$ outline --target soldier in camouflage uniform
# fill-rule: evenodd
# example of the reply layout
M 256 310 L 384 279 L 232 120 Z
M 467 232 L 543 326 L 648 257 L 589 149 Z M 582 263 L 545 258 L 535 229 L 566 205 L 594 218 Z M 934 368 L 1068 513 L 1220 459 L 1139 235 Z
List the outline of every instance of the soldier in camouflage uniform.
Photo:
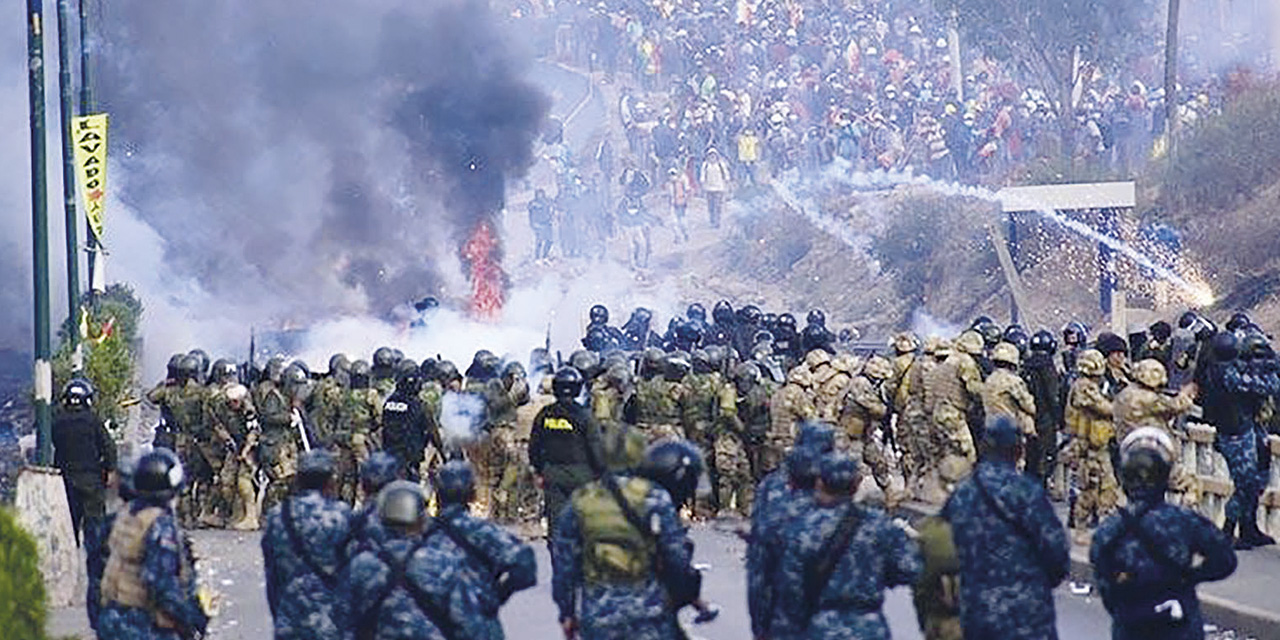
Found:
M 843 407 L 840 413 L 840 427 L 848 439 L 850 453 L 870 467 L 876 483 L 884 494 L 887 506 L 895 506 L 900 497 L 891 487 L 890 470 L 883 441 L 876 438 L 875 433 L 879 427 L 887 437 L 889 429 L 889 405 L 885 397 L 890 391 L 884 387 L 892 372 L 892 363 L 880 356 L 872 356 L 864 366 L 863 371 L 853 378 L 843 399 Z
M 256 450 L 260 435 L 256 412 L 247 389 L 236 381 L 234 364 L 227 361 L 220 361 L 213 366 L 213 376 L 216 387 L 206 403 L 206 419 L 218 443 L 216 454 L 222 456 L 216 479 L 216 491 L 213 505 L 204 505 L 212 519 L 201 518 L 203 524 L 220 527 L 229 525 L 238 530 L 253 530 L 258 527 L 259 515 L 254 479 L 257 468 Z
M 771 427 L 762 447 L 761 466 L 765 469 L 773 469 L 778 467 L 785 453 L 792 445 L 797 424 L 813 420 L 817 414 L 817 409 L 809 393 L 811 378 L 807 368 L 801 366 L 793 369 L 788 376 L 786 384 L 773 396 L 770 406 Z
M 349 385 L 342 398 L 336 428 L 332 434 L 337 460 L 336 480 L 340 499 L 354 505 L 357 495 L 358 469 L 380 446 L 381 419 L 383 400 L 378 391 L 370 387 L 371 373 L 369 364 L 361 359 L 351 364 Z
M 312 432 L 317 442 L 312 444 L 335 449 L 347 446 L 347 437 L 341 421 L 342 407 L 350 381 L 350 365 L 345 355 L 336 353 L 330 358 L 328 374 L 317 383 L 307 402 L 307 414 L 311 421 Z M 339 477 L 345 474 L 339 470 Z
M 1020 362 L 1020 355 L 1016 346 L 1007 342 L 1001 342 L 992 351 L 993 371 L 984 383 L 981 394 L 985 416 L 1005 415 L 1011 417 L 1025 437 L 1035 436 L 1036 403 L 1025 382 L 1017 373 Z
M 815 507 L 789 523 L 784 531 L 785 547 L 781 561 L 779 590 L 792 618 L 801 621 L 805 639 L 832 640 L 848 638 L 889 638 L 889 629 L 882 608 L 886 591 L 896 586 L 914 584 L 921 571 L 920 550 L 902 526 L 896 524 L 881 511 L 854 503 L 852 497 L 858 486 L 857 464 L 848 455 L 833 453 L 824 457 L 815 493 Z M 833 564 L 824 576 L 818 567 L 826 561 Z
M 682 381 L 688 373 L 690 365 L 682 354 L 674 353 L 664 357 L 661 376 L 641 380 L 637 386 L 636 399 L 637 423 L 639 428 L 646 433 L 651 442 L 681 436 L 681 405 Z
M 1053 590 L 1068 574 L 1070 559 L 1065 530 L 1038 481 L 1015 470 L 1020 446 L 1019 430 L 1008 418 L 998 417 L 984 428 L 984 457 L 970 476 L 958 485 L 940 513 L 950 523 L 960 565 L 960 615 L 966 639 L 1053 640 L 1057 638 Z
M 298 393 L 299 387 L 305 383 L 305 372 L 295 368 L 290 368 L 280 375 L 279 384 L 269 378 L 265 378 L 260 382 L 255 399 L 261 430 L 261 439 L 259 445 L 259 463 L 266 473 L 269 482 L 263 508 L 268 510 L 286 496 L 296 470 L 299 453 L 302 448 L 298 431 L 298 420 L 301 416 L 302 396 Z
M 737 413 L 751 470 L 753 485 L 759 482 L 770 469 L 765 469 L 762 457 L 763 448 L 771 425 L 770 418 L 770 404 L 773 391 L 770 384 L 766 382 L 760 368 L 752 362 L 738 364 L 735 370 L 734 383 L 737 394 Z
M 1135 366 L 1133 372 L 1134 384 L 1128 384 L 1114 399 L 1115 441 L 1120 442 L 1135 429 L 1148 426 L 1162 429 L 1173 438 L 1180 451 L 1185 439 L 1184 434 L 1173 428 L 1174 422 L 1191 412 L 1197 392 L 1196 384 L 1191 383 L 1182 388 L 1177 395 L 1168 395 L 1165 391 L 1168 377 L 1163 365 L 1154 360 L 1144 360 Z M 1184 506 L 1196 505 L 1199 500 L 1199 485 L 1195 471 L 1176 461 L 1171 472 L 1170 490 L 1174 495 L 1174 501 Z
M 338 595 L 340 572 L 346 562 L 344 543 L 350 539 L 350 508 L 343 502 L 333 499 L 335 463 L 332 454 L 324 450 L 315 450 L 304 455 L 298 464 L 295 492 L 273 508 L 266 516 L 261 543 L 268 601 L 273 619 L 274 637 L 278 640 L 302 639 L 340 640 L 347 623 L 346 605 Z
M 720 482 L 714 449 L 717 432 L 725 420 L 732 421 L 736 416 L 736 394 L 732 386 L 726 382 L 715 368 L 707 352 L 701 349 L 694 352 L 692 358 L 692 371 L 684 380 L 678 393 L 681 400 L 681 424 L 685 439 L 704 452 L 711 452 L 709 470 L 713 493 L 709 504 L 702 501 L 694 501 L 694 512 L 701 517 L 712 517 L 723 505 L 719 497 Z
M 898 442 L 903 454 L 901 460 L 905 486 L 908 497 L 926 498 L 923 483 L 928 471 L 936 467 L 938 461 L 932 436 L 931 408 L 927 404 L 927 393 L 926 382 L 932 369 L 949 355 L 949 347 L 944 347 L 942 339 L 931 337 L 924 342 L 921 356 L 913 360 L 905 375 L 899 391 L 902 403 L 896 427 Z M 940 356 L 940 347 L 944 351 Z
M 937 473 L 944 487 L 952 486 L 969 472 L 976 460 L 976 449 L 969 421 L 973 407 L 981 404 L 982 378 L 975 356 L 983 351 L 982 337 L 969 330 L 960 336 L 949 356 L 931 372 L 927 381 L 928 396 L 927 403 L 932 406 L 933 431 L 940 442 Z
M 492 516 L 502 522 L 513 522 L 519 517 L 518 500 L 520 477 L 528 467 L 523 462 L 524 456 L 518 451 L 517 432 L 518 407 L 530 403 L 530 391 L 524 366 L 517 362 L 510 362 L 502 370 L 500 394 L 496 388 L 489 405 L 493 427 L 490 434 L 490 463 L 492 470 L 490 493 L 493 505 Z
M 1074 535 L 1077 543 L 1087 544 L 1090 529 L 1114 510 L 1119 498 L 1118 487 L 1112 465 L 1110 447 L 1115 440 L 1115 427 L 1113 421 L 1114 405 L 1102 392 L 1102 381 L 1105 370 L 1105 359 L 1097 350 L 1085 350 L 1078 355 L 1076 362 L 1078 376 L 1070 388 L 1065 411 L 1065 423 L 1072 440 L 1068 460 L 1075 470 L 1077 494 L 1072 501 L 1070 520 L 1075 529 Z

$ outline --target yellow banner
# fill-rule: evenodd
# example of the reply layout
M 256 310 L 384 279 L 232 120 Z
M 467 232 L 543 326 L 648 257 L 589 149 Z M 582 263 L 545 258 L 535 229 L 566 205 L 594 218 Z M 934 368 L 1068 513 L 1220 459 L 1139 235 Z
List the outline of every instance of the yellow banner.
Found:
M 74 158 L 77 168 L 87 221 L 91 230 L 97 238 L 102 239 L 106 188 L 106 171 L 108 114 L 93 114 L 73 118 L 72 127 L 72 135 L 74 143 Z

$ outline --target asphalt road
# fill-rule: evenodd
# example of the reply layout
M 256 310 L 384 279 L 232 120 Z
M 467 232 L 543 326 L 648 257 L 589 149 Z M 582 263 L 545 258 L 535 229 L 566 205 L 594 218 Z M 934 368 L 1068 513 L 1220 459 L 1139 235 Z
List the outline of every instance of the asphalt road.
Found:
M 211 640 L 263 640 L 271 637 L 270 616 L 265 594 L 258 534 L 221 531 L 197 531 L 193 535 L 204 581 L 222 595 L 220 612 L 211 625 Z M 693 530 L 696 547 L 695 562 L 711 565 L 704 583 L 704 597 L 722 606 L 721 618 L 710 624 L 690 629 L 695 636 L 711 640 L 743 640 L 750 637 L 745 598 L 745 578 L 743 568 L 744 542 L 717 527 L 699 526 Z M 556 611 L 550 597 L 550 565 L 544 543 L 536 542 L 540 578 L 536 587 L 516 595 L 503 610 L 501 616 L 508 637 L 517 640 L 551 640 L 560 637 Z M 1098 600 L 1072 596 L 1064 586 L 1057 594 L 1060 637 L 1067 639 L 1095 639 L 1109 637 L 1109 621 Z M 885 608 L 895 639 L 920 639 L 908 590 L 899 589 L 890 593 Z M 90 638 L 82 609 L 55 610 L 51 631 L 56 635 L 77 634 Z

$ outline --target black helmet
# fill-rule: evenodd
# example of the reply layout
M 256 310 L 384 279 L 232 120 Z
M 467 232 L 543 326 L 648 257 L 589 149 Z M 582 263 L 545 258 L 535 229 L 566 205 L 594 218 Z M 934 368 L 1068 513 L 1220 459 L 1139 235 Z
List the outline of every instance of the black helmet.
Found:
M 998 325 L 994 323 L 987 323 L 979 326 L 977 330 L 983 338 L 984 345 L 989 348 L 994 346 L 1000 342 L 1003 338 L 1003 333 Z
M 239 370 L 237 365 L 229 359 L 225 358 L 221 358 L 214 363 L 211 370 L 211 381 L 221 384 L 238 378 Z
M 393 364 L 397 363 L 405 358 L 403 351 L 398 348 L 392 348 L 391 352 Z
M 1274 351 L 1265 335 L 1255 333 L 1251 333 L 1245 337 L 1241 344 L 1240 350 L 1243 355 L 1252 360 L 1264 360 L 1274 357 Z
M 396 380 L 396 390 L 403 394 L 415 394 L 421 389 L 421 376 L 416 366 L 412 368 L 398 373 Z
M 285 387 L 302 385 L 308 382 L 309 376 L 306 369 L 295 362 L 286 367 L 281 376 L 281 384 Z
M 199 381 L 201 374 L 201 362 L 198 355 L 188 354 L 180 360 L 178 371 L 180 380 L 194 380 Z
M 1109 332 L 1104 332 L 1098 336 L 1095 342 L 1096 349 L 1105 356 L 1109 356 L 1113 353 L 1123 353 L 1127 354 L 1129 350 L 1125 339 L 1116 334 Z
M 987 324 L 993 324 L 994 322 L 992 318 L 986 315 L 980 315 L 971 322 L 969 329 L 975 331 L 981 326 Z
M 439 363 L 436 359 L 428 357 L 419 365 L 419 373 L 423 381 L 424 380 L 435 380 Z
M 91 406 L 96 393 L 94 386 L 88 380 L 81 378 L 75 378 L 67 383 L 63 388 L 62 397 L 62 401 L 65 406 L 70 407 Z
M 380 491 L 377 500 L 378 515 L 384 525 L 399 528 L 413 527 L 424 522 L 428 516 L 427 504 L 423 490 L 418 484 L 402 480 L 397 480 L 389 484 Z
M 598 354 L 592 351 L 584 350 L 580 350 L 573 353 L 569 359 L 569 364 L 580 373 L 580 375 L 587 379 L 592 379 L 602 372 L 601 367 L 601 360 Z
M 1231 362 L 1238 358 L 1240 353 L 1239 342 L 1234 333 L 1228 332 L 1223 332 L 1215 335 L 1210 339 L 1210 348 L 1215 359 L 1219 362 Z
M 646 453 L 644 462 L 640 465 L 639 474 L 657 483 L 667 490 L 676 505 L 682 505 L 694 497 L 703 468 L 703 459 L 698 449 L 686 440 L 670 440 L 653 444 Z
M 783 335 L 794 335 L 797 331 L 797 320 L 793 314 L 789 313 L 783 313 L 778 316 L 777 325 L 778 328 Z
M 597 325 L 603 325 L 608 323 L 609 317 L 609 311 L 604 305 L 596 304 L 590 308 L 589 314 L 590 324 Z
M 807 316 L 807 324 L 821 327 L 825 326 L 826 318 L 825 313 L 819 309 L 812 309 Z
M 665 379 L 669 381 L 677 381 L 681 380 L 689 373 L 691 366 L 687 354 L 680 352 L 676 352 L 667 355 L 665 359 L 663 373 Z
M 603 325 L 591 325 L 585 337 L 582 341 L 583 346 L 589 350 L 595 352 L 599 352 L 603 351 L 609 347 L 611 342 L 609 333 Z
M 766 330 L 772 332 L 777 328 L 779 316 L 774 313 L 763 313 L 761 325 Z
M 1225 329 L 1230 332 L 1243 331 L 1246 327 L 1252 323 L 1249 317 L 1245 314 L 1241 312 L 1234 313 L 1225 325 Z
M 582 374 L 573 366 L 566 366 L 555 373 L 552 383 L 553 394 L 558 400 L 569 401 L 575 399 L 581 392 L 584 382 Z
M 1070 321 L 1064 327 L 1062 331 L 1063 337 L 1063 344 L 1070 346 L 1076 346 L 1083 347 L 1087 341 L 1088 335 L 1088 329 L 1083 323 L 1076 321 Z
M 748 305 L 739 310 L 739 320 L 741 324 L 752 325 L 757 325 L 761 323 L 763 318 L 763 314 L 760 308 L 754 305 Z
M 732 325 L 735 319 L 734 315 L 734 311 L 731 304 L 726 300 L 720 300 L 714 307 L 712 313 L 712 318 L 716 325 Z
M 491 380 L 498 377 L 500 373 L 498 369 L 501 363 L 501 359 L 489 350 L 481 349 L 474 354 L 472 363 L 468 368 L 465 375 L 469 379 L 484 381 Z
M 385 369 L 390 369 L 394 364 L 396 360 L 394 350 L 390 347 L 383 346 L 377 349 L 374 353 L 372 359 L 372 366 L 376 368 Z
M 204 350 L 196 348 L 190 351 L 188 355 L 195 356 L 198 362 L 198 374 L 202 379 L 208 375 L 210 363 L 210 357 Z
M 308 364 L 304 361 L 300 359 L 295 359 L 289 366 L 301 369 L 306 375 L 309 379 L 311 376 L 311 371 Z
M 1057 349 L 1057 341 L 1053 334 L 1047 330 L 1041 329 L 1031 337 L 1029 345 L 1030 350 L 1035 353 L 1043 353 L 1051 355 L 1055 353 Z
M 462 377 L 454 363 L 448 360 L 443 360 L 438 364 L 437 369 L 438 381 L 442 384 L 446 385 L 452 382 L 461 380 Z
M 1015 323 L 1006 327 L 1002 335 L 1002 340 L 1014 344 L 1018 344 L 1019 339 L 1026 340 L 1028 336 L 1026 329 L 1020 324 Z
M 134 491 L 141 498 L 159 501 L 166 501 L 175 497 L 185 481 L 183 466 L 174 452 L 164 447 L 158 447 L 140 458 L 135 468 L 133 479 Z
M 709 357 L 707 353 L 704 349 L 697 349 L 692 353 L 691 362 L 693 374 L 708 374 L 715 370 L 712 365 Z
M 1179 316 L 1178 327 L 1181 329 L 1191 330 L 1195 324 L 1199 321 L 1200 315 L 1192 310 L 1188 310 Z
M 270 358 L 264 367 L 262 374 L 262 379 L 274 382 L 279 383 L 286 365 L 284 358 L 279 356 L 275 356 Z
M 351 364 L 350 371 L 351 387 L 354 389 L 364 389 L 369 386 L 371 377 L 371 366 L 367 361 L 361 360 L 357 360 Z
M 701 323 L 706 323 L 706 311 L 704 306 L 699 303 L 693 303 L 688 306 L 685 314 L 687 319 Z
M 527 371 L 523 364 L 518 361 L 513 361 L 506 363 L 502 370 L 502 376 L 504 379 L 519 378 L 527 378 Z
M 167 378 L 172 379 L 176 379 L 180 377 L 180 371 L 181 363 L 186 354 L 174 353 L 170 358 L 167 364 Z
M 408 375 L 419 376 L 419 367 L 417 363 L 411 359 L 406 358 L 397 362 L 394 368 L 395 376 L 397 380 L 401 379 Z
M 332 375 L 340 371 L 349 373 L 350 369 L 350 362 L 347 356 L 342 353 L 336 353 L 329 358 L 328 369 L 328 374 Z
M 1162 320 L 1154 323 L 1148 328 L 1148 333 L 1151 338 L 1159 342 L 1163 342 L 1169 339 L 1172 335 L 1173 330 L 1171 324 Z
M 465 460 L 451 460 L 440 467 L 436 474 L 434 484 L 437 497 L 442 504 L 467 504 L 473 499 L 475 491 L 475 475 L 471 463 Z

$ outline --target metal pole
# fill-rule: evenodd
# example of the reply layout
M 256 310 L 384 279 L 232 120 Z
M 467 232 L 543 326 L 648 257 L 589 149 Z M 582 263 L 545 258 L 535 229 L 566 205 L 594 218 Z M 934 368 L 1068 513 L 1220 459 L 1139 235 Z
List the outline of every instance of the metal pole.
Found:
M 87 115 L 93 113 L 95 109 L 92 90 L 93 84 L 93 70 L 90 51 L 90 45 L 92 34 L 89 16 L 89 8 L 92 0 L 79 0 L 81 72 L 80 115 Z M 98 293 L 102 274 L 99 273 L 100 240 L 92 228 L 87 225 L 86 236 L 88 252 L 88 283 L 91 299 L 93 294 Z
M 61 113 L 62 171 L 66 240 L 66 257 L 69 327 L 67 338 L 72 348 L 78 351 L 79 333 L 77 326 L 79 306 L 79 278 L 78 274 L 79 238 L 77 231 L 76 186 L 73 145 L 71 130 L 74 94 L 71 67 L 69 37 L 69 0 L 58 0 L 57 9 L 58 17 L 60 108 Z M 79 368 L 79 358 L 74 358 L 75 364 Z
M 1180 0 L 1169 0 L 1166 39 L 1164 84 L 1165 94 L 1165 122 L 1166 152 L 1170 158 L 1174 157 L 1176 144 L 1175 138 L 1178 113 L 1177 78 L 1177 61 L 1178 29 L 1180 6 Z
M 37 431 L 37 451 L 40 464 L 47 465 L 52 462 L 52 448 L 50 426 L 50 403 L 52 396 L 52 371 L 50 363 L 50 327 L 48 267 L 48 227 L 46 184 L 44 67 L 43 44 L 43 13 L 42 0 L 27 0 L 28 20 L 28 49 L 33 238 L 34 318 L 35 359 L 34 368 L 34 403 Z

